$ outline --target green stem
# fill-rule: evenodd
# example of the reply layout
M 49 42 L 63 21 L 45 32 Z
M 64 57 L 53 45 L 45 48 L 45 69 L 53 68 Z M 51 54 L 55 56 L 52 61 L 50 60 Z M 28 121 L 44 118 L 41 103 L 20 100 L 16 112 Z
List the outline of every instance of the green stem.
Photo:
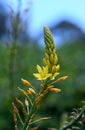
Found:
M 14 79 L 16 74 L 14 73 L 16 73 L 15 70 L 16 70 L 15 67 L 15 62 L 17 61 L 15 61 L 17 54 L 16 56 L 15 50 L 16 52 L 18 48 L 16 47 L 16 43 L 15 41 L 10 49 L 9 59 L 8 70 L 9 86 L 10 92 L 10 96 L 13 101 L 15 96 L 14 91 L 14 85 L 15 87 L 14 83 Z
M 64 127 L 64 128 L 59 129 L 62 130 L 67 130 L 67 129 L 72 127 L 73 125 L 79 121 L 82 116 L 82 115 L 85 111 L 85 107 L 84 107 L 81 112 L 77 115 L 77 117 L 65 126 Z
M 28 124 L 30 119 L 32 115 L 33 114 L 34 114 L 36 110 L 35 105 L 36 107 L 35 103 L 34 101 L 34 103 L 28 116 L 27 117 L 22 129 L 23 130 L 27 130 L 28 126 L 29 128 Z
M 22 125 L 23 125 L 23 122 L 19 114 L 18 113 L 18 117 Z

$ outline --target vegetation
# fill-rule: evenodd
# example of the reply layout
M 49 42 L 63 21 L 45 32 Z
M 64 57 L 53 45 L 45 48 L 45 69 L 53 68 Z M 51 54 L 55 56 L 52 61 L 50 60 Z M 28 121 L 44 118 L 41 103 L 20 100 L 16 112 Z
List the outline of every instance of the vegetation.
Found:
M 14 11 L 11 6 L 9 6 L 10 12 L 10 21 L 11 27 L 6 30 L 7 39 L 6 43 L 0 43 L 0 100 L 0 130 L 16 130 L 20 129 L 25 130 L 29 129 L 34 130 L 44 130 L 48 129 L 55 130 L 77 130 L 79 129 L 84 130 L 85 118 L 85 90 L 85 75 L 84 77 L 85 67 L 84 63 L 85 55 L 85 46 L 84 39 L 75 43 L 70 43 L 64 44 L 61 48 L 57 48 L 57 55 L 56 52 L 56 48 L 54 44 L 53 38 L 50 31 L 46 26 L 44 29 L 44 38 L 46 49 L 39 46 L 35 42 L 35 44 L 25 42 L 29 40 L 26 33 L 26 29 L 27 27 L 25 22 L 23 27 L 22 23 L 21 12 L 19 8 L 15 16 Z M 69 78 L 65 81 L 61 83 L 58 82 L 64 80 L 68 77 L 63 75 L 68 75 Z M 23 9 L 23 13 L 27 13 L 29 9 L 28 8 L 24 10 Z M 36 72 L 35 67 L 37 66 L 38 73 L 33 73 Z M 57 92 L 57 94 L 53 93 L 50 92 Z M 39 82 L 35 80 L 35 76 L 36 78 Z M 0 34 L 2 35 L 2 29 Z M 22 35 L 26 37 L 22 38 Z M 41 63 L 43 58 L 43 64 Z M 4 24 L 3 28 L 6 26 Z M 20 6 L 20 2 L 18 7 Z M 60 78 L 58 77 L 63 76 Z M 22 40 L 22 45 L 21 43 Z
M 64 44 L 61 48 L 57 49 L 58 56 L 59 58 L 59 63 L 61 66 L 60 72 L 62 76 L 65 74 L 69 76 L 68 80 L 60 84 L 57 84 L 58 88 L 62 89 L 61 93 L 57 94 L 50 94 L 50 93 L 46 96 L 43 104 L 37 115 L 37 119 L 38 118 L 45 116 L 49 116 L 53 118 L 41 123 L 39 123 L 40 129 L 55 128 L 60 128 L 61 125 L 63 121 L 72 110 L 75 106 L 76 109 L 73 115 L 79 115 L 81 114 L 84 107 L 82 105 L 82 110 L 77 110 L 81 105 L 81 101 L 83 101 L 85 97 L 84 95 L 85 89 L 85 80 L 84 75 L 85 69 L 84 62 L 85 57 L 84 52 L 85 54 L 85 48 L 84 44 L 78 43 L 73 43 L 69 44 Z M 20 86 L 24 87 L 23 86 L 20 81 L 22 77 L 23 78 L 26 79 L 37 86 L 40 85 L 34 80 L 34 76 L 32 75 L 35 71 L 35 67 L 37 63 L 41 65 L 42 64 L 42 60 L 41 60 L 44 56 L 44 48 L 42 49 L 35 43 L 30 46 L 28 45 L 16 45 L 14 48 L 13 52 L 9 53 L 11 49 L 12 50 L 11 46 L 8 46 L 1 43 L 0 46 L 0 61 L 1 59 L 0 68 L 0 102 L 1 106 L 0 107 L 0 129 L 6 130 L 4 129 L 10 130 L 14 129 L 13 117 L 12 116 L 13 111 L 12 104 L 11 104 L 15 97 L 22 98 L 22 95 L 18 92 L 17 87 Z M 83 130 L 84 128 L 84 114 L 83 116 L 83 120 L 81 117 L 82 123 L 83 125 L 79 127 Z M 11 87 L 10 83 L 13 78 L 13 83 Z M 10 68 L 10 63 L 12 63 L 13 68 Z M 11 59 L 10 57 L 10 53 L 12 57 Z M 13 70 L 11 74 L 11 69 Z M 76 129 L 75 126 L 74 129 Z

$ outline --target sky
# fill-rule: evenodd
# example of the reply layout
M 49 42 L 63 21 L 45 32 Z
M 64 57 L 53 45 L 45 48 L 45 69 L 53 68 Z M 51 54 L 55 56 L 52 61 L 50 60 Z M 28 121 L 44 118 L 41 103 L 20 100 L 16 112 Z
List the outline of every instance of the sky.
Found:
M 33 11 L 32 18 L 33 16 L 31 25 L 32 31 L 35 34 L 39 32 L 41 30 L 42 30 L 44 25 L 46 25 L 51 26 L 49 25 L 53 23 L 53 21 L 57 21 L 55 22 L 57 23 L 61 20 L 65 18 L 70 20 L 72 21 L 81 27 L 84 32 L 85 30 L 85 0 L 34 0 L 33 2 L 33 6 L 32 13 Z
M 22 1 L 22 5 L 24 5 L 20 8 L 22 8 L 22 10 L 26 8 L 29 8 L 30 12 L 30 14 L 29 14 L 27 19 L 28 19 L 29 24 L 30 34 L 34 36 L 35 37 L 41 32 L 43 31 L 43 26 L 48 25 L 46 26 L 50 26 L 53 25 L 57 23 L 65 18 L 70 20 L 72 21 L 81 27 L 84 32 L 85 32 L 85 0 L 20 0 Z M 17 1 L 19 0 L 0 0 L 1 1 L 5 2 L 4 3 L 8 2 L 12 3 L 10 5 L 16 10 L 15 8 L 17 8 Z M 28 4 L 29 1 L 31 1 L 31 4 Z

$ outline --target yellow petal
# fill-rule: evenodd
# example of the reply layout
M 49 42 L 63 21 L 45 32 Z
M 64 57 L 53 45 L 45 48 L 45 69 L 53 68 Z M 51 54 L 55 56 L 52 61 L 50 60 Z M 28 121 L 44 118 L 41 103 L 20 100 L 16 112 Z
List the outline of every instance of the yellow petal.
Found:
M 56 67 L 56 71 L 59 71 L 60 67 L 60 65 L 57 65 Z
M 48 67 L 46 66 L 47 67 L 43 67 L 43 71 L 46 73 L 48 73 Z
M 38 73 L 33 73 L 34 76 L 38 79 L 40 79 L 40 74 Z
M 42 73 L 42 68 L 38 65 L 37 64 L 37 69 L 40 74 Z
M 60 73 L 57 72 L 55 73 L 54 74 L 51 78 L 51 80 L 54 80 L 56 76 L 60 74 Z

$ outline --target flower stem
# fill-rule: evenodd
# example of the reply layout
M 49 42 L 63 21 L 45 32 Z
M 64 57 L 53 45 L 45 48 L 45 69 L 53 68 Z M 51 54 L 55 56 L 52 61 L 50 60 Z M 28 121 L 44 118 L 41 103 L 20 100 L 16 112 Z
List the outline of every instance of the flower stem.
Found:
M 35 100 L 28 116 L 27 117 L 22 129 L 23 130 L 27 130 L 27 129 L 29 126 L 29 121 L 31 117 L 35 112 L 36 110 L 35 105 L 36 107 L 35 102 Z

